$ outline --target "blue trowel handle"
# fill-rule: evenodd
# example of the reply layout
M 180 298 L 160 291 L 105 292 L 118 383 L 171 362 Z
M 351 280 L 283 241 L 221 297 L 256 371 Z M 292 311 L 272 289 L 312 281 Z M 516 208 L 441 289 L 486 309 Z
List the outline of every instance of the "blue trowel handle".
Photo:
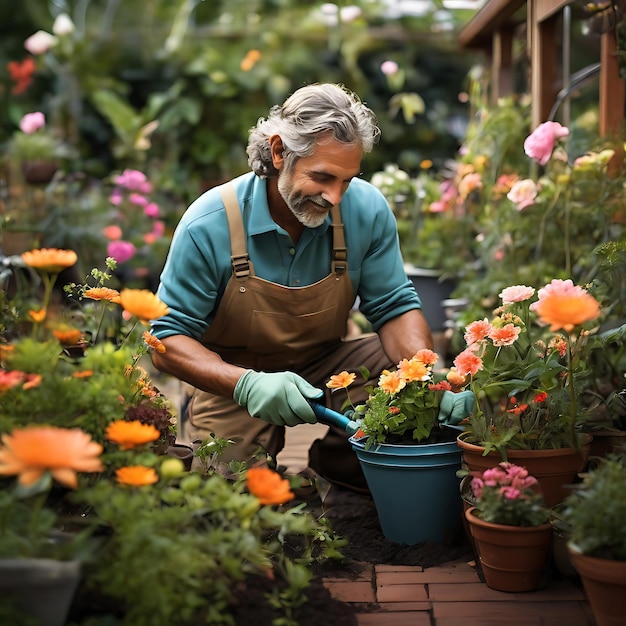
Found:
M 358 424 L 344 415 L 326 407 L 316 402 L 308 401 L 313 410 L 319 422 L 337 427 L 345 431 L 349 435 L 355 434 L 359 428 Z

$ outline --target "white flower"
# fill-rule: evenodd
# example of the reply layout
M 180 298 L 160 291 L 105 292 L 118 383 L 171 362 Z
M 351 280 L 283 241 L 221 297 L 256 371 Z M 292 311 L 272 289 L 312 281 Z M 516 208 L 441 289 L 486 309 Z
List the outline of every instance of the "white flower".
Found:
M 340 12 L 340 18 L 343 23 L 349 23 L 353 21 L 358 18 L 361 14 L 361 9 L 357 6 L 349 5 L 351 6 L 341 7 Z
M 64 36 L 69 35 L 75 31 L 75 26 L 73 22 L 69 16 L 65 13 L 61 13 L 55 20 L 53 25 L 52 30 L 54 34 L 60 37 Z
M 39 30 L 24 41 L 24 46 L 32 55 L 39 55 L 43 54 L 58 43 L 58 38 L 45 31 Z

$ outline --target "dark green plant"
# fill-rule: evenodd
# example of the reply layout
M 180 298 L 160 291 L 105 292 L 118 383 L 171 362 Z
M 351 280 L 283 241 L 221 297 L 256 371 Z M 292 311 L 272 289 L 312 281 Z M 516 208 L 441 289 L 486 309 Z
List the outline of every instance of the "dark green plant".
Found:
M 565 501 L 563 517 L 569 528 L 571 545 L 582 553 L 593 557 L 622 561 L 626 561 L 626 500 L 624 496 L 624 486 L 626 482 L 626 457 L 610 456 L 582 476 L 582 482 L 577 485 L 574 492 Z

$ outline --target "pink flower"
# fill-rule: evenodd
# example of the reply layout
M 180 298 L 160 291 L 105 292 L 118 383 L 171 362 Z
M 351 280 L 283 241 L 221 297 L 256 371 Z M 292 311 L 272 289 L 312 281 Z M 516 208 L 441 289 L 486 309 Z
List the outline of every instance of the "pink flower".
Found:
M 24 115 L 20 122 L 20 129 L 26 134 L 31 134 L 35 132 L 41 128 L 45 127 L 45 115 L 41 112 L 32 112 Z
M 134 170 L 126 169 L 122 174 L 117 176 L 114 181 L 117 185 L 124 187 L 129 190 L 136 191 L 145 194 L 152 192 L 152 186 L 144 173 L 138 170 Z
M 524 143 L 524 149 L 527 156 L 537 161 L 542 165 L 545 165 L 551 157 L 554 146 L 556 140 L 569 135 L 569 129 L 556 122 L 549 121 L 541 124 L 527 137 Z
M 114 206 L 118 206 L 122 203 L 123 199 L 123 195 L 119 189 L 115 189 L 111 194 L 109 198 L 109 202 Z
M 152 235 L 153 234 L 156 238 L 163 236 L 163 235 L 165 231 L 165 223 L 162 221 L 158 220 L 153 223 Z
M 145 214 L 149 217 L 154 218 L 158 217 L 159 213 L 159 207 L 156 203 L 152 202 L 148 202 L 144 207 L 143 210 Z
M 481 175 L 479 173 L 473 172 L 465 175 L 459 184 L 458 192 L 460 197 L 464 199 L 468 197 L 472 191 L 483 188 L 483 183 L 481 179 Z
M 525 208 L 534 204 L 538 191 L 534 181 L 530 179 L 525 179 L 516 182 L 508 193 L 507 198 L 516 205 L 517 210 L 521 211 Z
M 107 255 L 114 258 L 120 264 L 130 260 L 135 254 L 136 250 L 135 246 L 131 242 L 123 241 L 111 241 L 107 247 Z
M 396 62 L 390 60 L 386 60 L 380 65 L 381 72 L 387 76 L 390 76 L 396 74 L 400 68 Z
M 58 43 L 58 38 L 45 31 L 39 30 L 24 41 L 24 46 L 32 55 L 39 55 L 43 54 Z
M 500 494 L 507 499 L 512 500 L 518 499 L 522 495 L 520 490 L 512 486 L 503 486 L 500 490 Z
M 499 296 L 502 300 L 503 304 L 507 304 L 512 303 L 525 301 L 532 297 L 535 292 L 534 288 L 523 285 L 515 285 L 503 289 Z
M 148 202 L 147 198 L 139 193 L 132 193 L 129 195 L 129 199 L 130 203 L 139 206 L 145 207 L 148 203 Z

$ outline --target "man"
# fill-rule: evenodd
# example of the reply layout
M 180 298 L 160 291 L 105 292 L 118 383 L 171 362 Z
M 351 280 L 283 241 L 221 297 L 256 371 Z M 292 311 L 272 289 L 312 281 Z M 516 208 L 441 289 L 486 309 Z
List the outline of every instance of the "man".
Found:
M 325 384 L 332 374 L 367 367 L 371 378 L 349 388 L 354 403 L 366 400 L 365 386 L 376 385 L 380 373 L 423 348 L 432 348 L 432 336 L 421 310 L 421 302 L 403 268 L 394 217 L 384 197 L 373 186 L 359 178 L 363 154 L 371 151 L 380 134 L 374 113 L 347 89 L 330 83 L 302 87 L 251 129 L 247 151 L 252 171 L 204 194 L 188 208 L 176 230 L 161 278 L 159 295 L 169 308 L 169 314 L 153 322 L 153 332 L 167 348 L 153 357 L 156 368 L 183 380 L 195 388 L 188 407 L 189 425 L 197 442 L 211 435 L 237 440 L 222 459 L 249 460 L 261 449 L 273 457 L 284 447 L 284 427 L 317 420 L 308 402 L 313 399 L 339 410 L 346 394 L 331 395 Z M 309 465 L 327 480 L 359 490 L 367 487 L 344 432 L 331 428 L 327 436 L 315 441 L 310 451 Z M 376 333 L 351 341 L 342 340 L 356 295 L 362 311 Z

